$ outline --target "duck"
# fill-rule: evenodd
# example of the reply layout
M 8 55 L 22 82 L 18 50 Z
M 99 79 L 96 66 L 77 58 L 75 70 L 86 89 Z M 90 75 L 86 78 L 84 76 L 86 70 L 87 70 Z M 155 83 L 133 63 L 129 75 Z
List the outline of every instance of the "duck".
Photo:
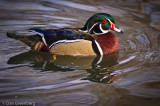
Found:
M 96 13 L 87 20 L 85 24 L 82 28 L 70 28 L 50 29 L 46 29 L 32 28 L 25 31 L 17 31 L 7 32 L 7 36 L 14 39 L 22 41 L 24 43 L 29 46 L 32 50 L 42 52 L 46 52 L 58 55 L 72 55 L 76 56 L 79 55 L 83 56 L 100 55 L 105 55 L 113 53 L 117 51 L 119 46 L 118 38 L 110 31 L 115 31 L 119 33 L 123 33 L 123 31 L 115 25 L 115 23 L 114 19 L 110 14 L 104 13 Z

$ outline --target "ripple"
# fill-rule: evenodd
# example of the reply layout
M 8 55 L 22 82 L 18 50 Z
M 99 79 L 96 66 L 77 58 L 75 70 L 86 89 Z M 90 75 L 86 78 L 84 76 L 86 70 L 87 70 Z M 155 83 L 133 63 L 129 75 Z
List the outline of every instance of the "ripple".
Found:
M 76 79 L 76 80 L 71 81 L 63 83 L 52 85 L 42 86 L 30 88 L 22 89 L 25 90 L 48 90 L 46 89 L 50 90 L 48 89 L 54 89 L 63 87 L 72 86 L 77 84 L 81 84 L 91 82 L 87 80 Z
M 22 20 L 24 21 L 20 20 L 6 20 L 2 22 L 0 22 L 1 26 L 9 25 L 7 26 L 12 25 L 29 25 L 34 24 L 34 25 L 38 24 L 38 25 L 42 23 L 38 23 L 34 21 L 29 21 L 25 20 L 27 21 Z
M 5 9 L 10 10 L 34 10 L 49 11 L 60 11 L 58 9 L 47 7 L 45 7 L 39 4 L 26 2 L 4 2 L 6 3 L 1 3 L 0 5 L 0 9 L 2 9 L 7 10 Z
M 131 56 L 127 58 L 128 59 L 122 60 L 118 63 L 120 64 L 118 65 L 124 64 L 136 58 L 136 56 Z
M 42 15 L 43 17 L 48 18 L 58 19 L 63 20 L 72 21 L 76 21 L 78 19 L 64 17 L 52 16 L 46 15 Z
M 60 95 L 55 98 L 57 101 L 62 102 L 67 102 L 65 103 L 69 102 L 76 103 L 85 104 L 87 104 L 85 103 L 90 104 L 97 101 L 97 98 L 93 95 L 86 92 L 85 95 L 79 94 L 75 94 L 77 93 L 70 95 Z
M 136 36 L 136 39 L 141 43 L 141 47 L 145 47 L 150 44 L 150 42 L 147 36 L 143 34 L 144 35 L 140 35 Z
M 77 3 L 72 2 L 68 1 L 60 0 L 56 1 L 50 0 L 46 0 L 52 2 L 54 4 L 56 4 L 66 6 L 73 8 L 79 9 L 87 11 L 97 11 L 97 8 L 89 5 Z
M 136 50 L 136 46 L 137 47 L 135 43 L 133 41 L 129 40 L 127 40 L 129 43 L 132 50 Z
M 151 15 L 151 17 L 152 23 L 151 21 L 150 26 L 154 27 L 160 30 L 160 25 L 159 27 L 160 23 L 159 21 L 160 17 L 160 12 L 159 11 L 155 11 L 157 12 L 153 12 Z

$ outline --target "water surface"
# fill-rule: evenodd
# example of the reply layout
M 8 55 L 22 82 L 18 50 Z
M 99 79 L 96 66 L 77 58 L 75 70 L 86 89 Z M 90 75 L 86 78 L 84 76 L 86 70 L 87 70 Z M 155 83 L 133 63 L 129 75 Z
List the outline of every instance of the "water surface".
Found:
M 0 37 L 1 35 L 0 44 L 0 99 L 1 105 L 15 105 L 15 103 L 26 102 L 38 106 L 50 106 L 77 105 L 84 106 L 88 105 L 99 106 L 117 106 L 115 105 L 124 106 L 160 106 L 160 27 L 160 2 L 157 0 L 152 1 L 150 0 L 77 0 L 44 0 L 13 0 L 0 0 Z M 124 35 L 113 32 L 118 38 L 120 44 L 119 51 L 110 55 L 102 56 L 90 56 L 86 57 L 76 56 L 57 56 L 55 61 L 52 54 L 42 53 L 31 51 L 29 47 L 19 41 L 12 39 L 6 37 L 6 32 L 17 30 L 26 30 L 34 27 L 47 29 L 51 28 L 76 27 L 82 27 L 88 18 L 94 14 L 102 12 L 111 14 L 115 19 L 118 26 L 124 31 Z

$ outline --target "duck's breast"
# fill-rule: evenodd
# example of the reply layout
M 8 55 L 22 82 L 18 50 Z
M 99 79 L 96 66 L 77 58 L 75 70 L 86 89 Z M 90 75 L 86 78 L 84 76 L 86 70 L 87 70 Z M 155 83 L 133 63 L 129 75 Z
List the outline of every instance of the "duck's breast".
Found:
M 117 38 L 113 33 L 109 32 L 109 33 L 101 35 L 97 35 L 95 39 L 96 39 L 96 40 L 99 44 L 103 52 L 103 54 L 110 54 L 116 51 L 117 51 L 117 50 L 119 46 L 118 39 Z

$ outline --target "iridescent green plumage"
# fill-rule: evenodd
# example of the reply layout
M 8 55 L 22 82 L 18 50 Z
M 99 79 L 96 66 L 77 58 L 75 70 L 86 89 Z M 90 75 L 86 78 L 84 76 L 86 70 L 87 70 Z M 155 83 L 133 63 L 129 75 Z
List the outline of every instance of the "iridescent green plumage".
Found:
M 95 31 L 94 26 L 99 25 L 101 24 L 103 29 L 104 30 L 108 30 L 112 28 L 112 23 L 115 24 L 115 22 L 112 16 L 108 14 L 104 13 L 99 13 L 94 15 L 90 18 L 89 18 L 85 25 L 82 29 L 83 30 L 89 33 L 93 33 L 92 29 L 93 31 L 94 29 Z M 100 28 L 99 30 L 101 30 Z

